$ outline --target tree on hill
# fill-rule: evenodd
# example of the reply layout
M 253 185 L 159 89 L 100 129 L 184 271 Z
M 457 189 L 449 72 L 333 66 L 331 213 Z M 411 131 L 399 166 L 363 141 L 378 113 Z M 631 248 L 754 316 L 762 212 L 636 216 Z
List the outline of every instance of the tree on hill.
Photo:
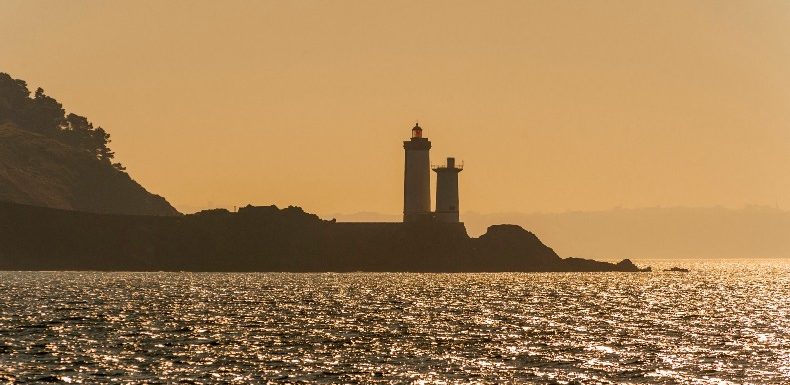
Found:
M 94 128 L 91 122 L 85 117 L 72 113 L 66 115 L 63 106 L 55 99 L 45 94 L 43 88 L 38 88 L 32 97 L 25 81 L 18 79 L 13 79 L 8 73 L 0 73 L 0 123 L 11 122 L 20 128 L 52 138 L 70 146 L 89 153 L 101 161 L 111 165 L 119 171 L 126 169 L 119 163 L 113 163 L 114 153 L 108 146 L 110 139 L 110 134 L 101 127 Z
M 60 103 L 52 97 L 47 96 L 42 88 L 38 88 L 35 93 L 33 98 L 28 100 L 26 108 L 22 111 L 19 125 L 24 128 L 41 134 L 46 136 L 55 137 L 61 129 L 63 124 L 65 111 Z
M 11 121 L 18 120 L 23 111 L 25 111 L 29 102 L 29 91 L 26 83 L 22 80 L 11 78 L 7 73 L 0 73 L 0 122 Z

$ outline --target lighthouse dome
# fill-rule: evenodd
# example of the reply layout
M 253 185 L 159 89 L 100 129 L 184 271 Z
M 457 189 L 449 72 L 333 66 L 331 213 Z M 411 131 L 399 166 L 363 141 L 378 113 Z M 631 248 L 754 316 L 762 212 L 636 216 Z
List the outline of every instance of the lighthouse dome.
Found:
M 412 129 L 412 138 L 422 138 L 422 129 L 417 122 L 414 127 Z

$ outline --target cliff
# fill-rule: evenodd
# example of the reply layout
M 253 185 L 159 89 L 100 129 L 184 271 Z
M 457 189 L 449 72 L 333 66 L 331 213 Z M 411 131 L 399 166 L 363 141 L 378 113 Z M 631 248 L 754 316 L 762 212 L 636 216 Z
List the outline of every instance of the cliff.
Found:
M 323 220 L 296 207 L 280 209 L 273 206 L 241 208 L 237 214 L 219 209 L 189 215 L 165 217 L 96 214 L 61 210 L 0 202 L 0 270 L 210 271 L 400 271 L 423 272 L 566 271 L 639 271 L 628 259 L 618 264 L 578 259 L 562 259 L 533 234 L 517 226 L 507 225 L 493 226 L 480 238 L 470 238 L 462 224 L 338 223 Z
M 154 215 L 179 215 L 178 211 L 169 204 L 163 197 L 149 193 L 126 173 L 114 167 L 110 163 L 97 159 L 95 155 L 44 135 L 18 128 L 15 124 L 7 122 L 0 124 L 0 201 L 4 201 L 55 208 L 100 213 Z

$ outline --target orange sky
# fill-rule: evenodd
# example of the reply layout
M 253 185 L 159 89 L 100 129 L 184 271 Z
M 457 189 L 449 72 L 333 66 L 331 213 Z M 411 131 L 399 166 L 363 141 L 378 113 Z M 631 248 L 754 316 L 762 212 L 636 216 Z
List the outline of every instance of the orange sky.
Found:
M 402 209 L 403 141 L 417 118 L 433 142 L 432 159 L 436 163 L 450 154 L 466 161 L 461 178 L 461 211 L 554 211 L 676 205 L 697 206 L 790 205 L 790 1 L 314 1 L 5 1 L 0 2 L 0 70 L 44 88 L 70 111 L 86 116 L 112 133 L 112 147 L 135 179 L 186 212 L 206 207 L 245 204 L 296 204 L 318 213 L 369 211 L 399 213 Z

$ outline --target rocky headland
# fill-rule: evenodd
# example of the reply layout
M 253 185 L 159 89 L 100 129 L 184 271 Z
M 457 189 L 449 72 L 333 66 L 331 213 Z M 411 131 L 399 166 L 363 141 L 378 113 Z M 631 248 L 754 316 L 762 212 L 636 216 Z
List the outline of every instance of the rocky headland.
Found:
M 399 271 L 406 272 L 497 272 L 640 271 L 630 260 L 624 260 L 616 264 L 576 258 L 561 258 L 534 235 L 518 226 L 510 225 L 491 226 L 480 238 L 470 238 L 462 224 L 340 223 L 324 220 L 297 207 L 279 209 L 273 206 L 245 207 L 234 213 L 224 210 L 214 210 L 180 216 L 141 216 L 86 213 L 0 202 L 0 270 L 182 271 L 218 271 L 259 272 L 272 271 L 301 272 Z

